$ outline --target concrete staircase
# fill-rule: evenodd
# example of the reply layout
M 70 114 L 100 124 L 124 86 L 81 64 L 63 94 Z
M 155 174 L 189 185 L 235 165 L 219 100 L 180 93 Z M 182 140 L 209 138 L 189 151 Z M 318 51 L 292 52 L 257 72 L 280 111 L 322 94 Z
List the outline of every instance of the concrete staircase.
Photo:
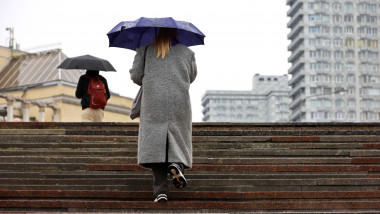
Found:
M 185 172 L 189 185 L 185 190 L 178 190 L 171 186 L 171 192 L 168 203 L 162 204 L 153 203 L 152 190 L 152 173 L 136 164 L 138 124 L 128 123 L 0 123 L 0 212 L 170 212 L 174 213 L 199 212 L 312 213 L 380 213 L 380 123 L 372 124 L 333 123 L 317 124 L 240 124 L 218 123 L 194 123 L 193 131 L 194 168 Z

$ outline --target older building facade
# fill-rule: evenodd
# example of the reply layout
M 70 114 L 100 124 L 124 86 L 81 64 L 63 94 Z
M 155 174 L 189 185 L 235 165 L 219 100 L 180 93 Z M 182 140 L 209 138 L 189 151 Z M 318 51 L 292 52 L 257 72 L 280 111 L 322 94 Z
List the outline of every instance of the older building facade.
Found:
M 282 76 L 264 76 L 256 74 L 253 79 L 253 87 L 251 91 L 206 91 L 202 98 L 203 114 L 203 121 L 206 122 L 283 122 L 288 122 L 290 113 L 288 106 L 290 102 L 289 95 L 288 77 L 286 75 Z
M 288 72 L 292 77 L 289 83 L 292 88 L 290 94 L 292 101 L 290 105 L 291 113 L 290 120 L 301 122 L 328 122 L 332 121 L 349 122 L 365 122 L 378 121 L 380 117 L 380 84 L 379 51 L 379 0 L 373 0 L 286 0 L 289 7 L 288 16 L 291 17 L 288 26 L 291 30 L 288 36 L 292 43 L 287 47 L 291 54 L 288 60 L 292 65 Z
M 27 121 L 49 122 L 53 121 L 58 122 L 80 122 L 82 110 L 80 100 L 75 97 L 75 91 L 79 78 L 84 72 L 84 70 L 66 70 L 57 68 L 60 63 L 68 57 L 59 49 L 55 49 L 37 53 L 28 53 L 0 46 L 0 121 Z M 130 98 L 121 96 L 115 93 L 111 92 L 111 97 L 108 102 L 104 112 L 104 122 L 132 122 L 129 116 L 130 110 L 133 100 Z

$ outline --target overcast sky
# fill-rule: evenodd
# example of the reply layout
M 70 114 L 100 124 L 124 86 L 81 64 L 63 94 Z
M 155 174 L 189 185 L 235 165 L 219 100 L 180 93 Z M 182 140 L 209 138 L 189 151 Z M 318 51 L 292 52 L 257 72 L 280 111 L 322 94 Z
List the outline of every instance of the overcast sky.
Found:
M 202 120 L 201 96 L 208 90 L 251 90 L 253 76 L 257 73 L 264 75 L 285 75 L 290 65 L 286 60 L 290 55 L 286 48 L 290 43 L 286 35 L 291 31 L 286 27 L 289 19 L 286 15 L 288 8 L 284 0 L 138 0 L 59 0 L 0 0 L 0 46 L 8 46 L 10 32 L 5 30 L 6 27 L 14 27 L 15 41 L 23 49 L 61 43 L 62 51 L 69 57 L 73 57 L 88 54 L 109 60 L 116 69 L 117 73 L 101 72 L 107 79 L 111 90 L 123 96 L 134 98 L 139 88 L 130 80 L 129 73 L 135 53 L 130 50 L 118 48 L 109 48 L 106 34 L 117 24 L 121 21 L 130 21 L 143 17 L 172 17 L 177 20 L 189 21 L 199 28 L 206 36 L 204 46 L 190 47 L 195 53 L 198 69 L 198 75 L 190 90 L 193 110 L 193 121 L 198 122 Z

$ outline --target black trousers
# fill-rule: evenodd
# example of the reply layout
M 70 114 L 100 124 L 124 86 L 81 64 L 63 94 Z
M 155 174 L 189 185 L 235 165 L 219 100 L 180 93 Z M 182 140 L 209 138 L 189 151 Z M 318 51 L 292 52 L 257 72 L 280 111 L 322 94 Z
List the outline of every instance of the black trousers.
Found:
M 155 163 L 157 164 L 152 164 L 152 170 L 154 177 L 153 186 L 154 190 L 153 193 L 154 197 L 156 197 L 160 194 L 164 194 L 168 195 L 169 194 L 169 190 L 167 177 L 168 173 L 167 171 L 168 165 L 168 163 Z
M 168 173 L 167 169 L 169 165 L 168 160 L 168 154 L 169 140 L 167 135 L 166 144 L 166 148 L 165 163 L 153 163 L 151 166 L 154 178 L 153 187 L 154 188 L 153 193 L 154 197 L 156 197 L 160 194 L 164 194 L 168 195 L 169 193 L 168 183 L 167 178 Z

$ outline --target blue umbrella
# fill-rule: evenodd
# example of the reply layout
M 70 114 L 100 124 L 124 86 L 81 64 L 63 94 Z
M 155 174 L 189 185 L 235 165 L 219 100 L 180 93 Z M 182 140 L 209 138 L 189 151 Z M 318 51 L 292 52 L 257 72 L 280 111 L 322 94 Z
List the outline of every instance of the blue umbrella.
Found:
M 119 47 L 134 50 L 141 47 L 151 44 L 157 33 L 160 27 L 171 28 L 176 28 L 178 32 L 178 43 L 188 46 L 203 45 L 205 35 L 196 27 L 191 23 L 183 21 L 177 21 L 170 17 L 164 18 L 150 18 L 142 17 L 134 21 L 125 21 L 121 22 L 112 29 L 107 35 L 109 39 L 109 47 Z

